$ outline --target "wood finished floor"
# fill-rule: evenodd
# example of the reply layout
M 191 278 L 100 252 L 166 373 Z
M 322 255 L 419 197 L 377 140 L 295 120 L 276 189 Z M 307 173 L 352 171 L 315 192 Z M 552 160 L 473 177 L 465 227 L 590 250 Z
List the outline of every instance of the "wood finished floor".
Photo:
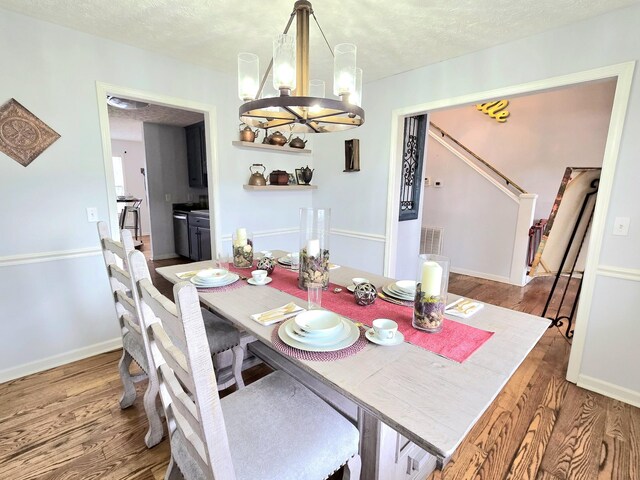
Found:
M 509 479 L 524 478 L 542 480 L 578 479 L 640 479 L 640 409 L 584 390 L 563 380 L 570 346 L 556 329 L 549 329 L 464 441 L 443 471 L 435 471 L 428 480 L 457 479 Z M 0 480 L 55 479 L 162 479 L 170 454 L 167 440 L 150 450 L 144 446 L 143 437 L 146 429 L 141 400 L 144 382 L 138 386 L 139 398 L 130 409 L 120 410 L 118 404 L 121 386 L 117 371 L 118 352 L 111 352 L 9 382 L 0 385 Z M 549 279 L 536 279 L 523 289 L 502 284 L 452 274 L 450 291 L 486 302 L 534 314 L 541 314 L 550 284 Z M 259 366 L 245 372 L 245 380 L 250 383 L 268 372 L 267 367 Z M 171 294 L 171 285 L 156 277 L 155 282 L 164 293 Z M 152 268 L 176 261 L 155 262 Z

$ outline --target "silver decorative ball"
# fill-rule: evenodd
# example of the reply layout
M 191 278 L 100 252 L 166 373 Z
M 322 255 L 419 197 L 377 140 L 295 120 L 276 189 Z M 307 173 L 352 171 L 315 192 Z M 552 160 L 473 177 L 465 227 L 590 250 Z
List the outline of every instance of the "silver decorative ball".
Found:
M 271 275 L 273 273 L 275 266 L 276 263 L 274 259 L 269 257 L 263 257 L 258 261 L 257 265 L 257 269 L 264 270 L 268 271 L 268 275 Z
M 377 289 L 373 284 L 369 283 L 360 283 L 355 287 L 354 294 L 355 299 L 357 304 L 365 306 L 370 305 L 374 303 L 377 297 Z

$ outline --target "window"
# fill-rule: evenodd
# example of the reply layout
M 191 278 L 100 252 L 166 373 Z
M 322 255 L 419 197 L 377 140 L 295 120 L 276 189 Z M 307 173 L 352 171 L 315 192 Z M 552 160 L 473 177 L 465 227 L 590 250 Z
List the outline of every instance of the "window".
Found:
M 113 158 L 112 156 L 113 164 L 114 180 L 116 196 L 125 196 L 125 191 L 124 178 L 122 157 L 114 156 Z

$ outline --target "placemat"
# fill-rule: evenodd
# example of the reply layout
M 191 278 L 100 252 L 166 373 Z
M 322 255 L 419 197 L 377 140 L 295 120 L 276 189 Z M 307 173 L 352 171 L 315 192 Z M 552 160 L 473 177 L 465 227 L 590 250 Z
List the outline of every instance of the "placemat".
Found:
M 279 328 L 283 328 L 284 323 L 272 330 L 271 338 L 274 348 L 282 353 L 297 359 L 312 361 L 333 361 L 345 358 L 354 355 L 363 349 L 368 343 L 365 336 L 366 329 L 360 328 L 360 335 L 354 344 L 346 348 L 340 350 L 329 352 L 314 352 L 301 350 L 290 346 L 284 343 L 280 338 L 278 334 Z

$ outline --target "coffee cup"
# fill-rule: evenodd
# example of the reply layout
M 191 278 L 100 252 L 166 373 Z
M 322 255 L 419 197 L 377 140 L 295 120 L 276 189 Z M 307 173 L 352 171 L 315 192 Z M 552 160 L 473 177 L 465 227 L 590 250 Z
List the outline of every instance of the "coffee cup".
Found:
M 265 270 L 255 270 L 251 272 L 252 277 L 255 283 L 259 284 L 263 284 L 266 280 L 268 272 Z
M 398 328 L 398 324 L 394 321 L 389 319 L 377 319 L 373 321 L 373 327 L 375 334 L 380 340 L 385 341 L 392 340 L 395 336 Z

